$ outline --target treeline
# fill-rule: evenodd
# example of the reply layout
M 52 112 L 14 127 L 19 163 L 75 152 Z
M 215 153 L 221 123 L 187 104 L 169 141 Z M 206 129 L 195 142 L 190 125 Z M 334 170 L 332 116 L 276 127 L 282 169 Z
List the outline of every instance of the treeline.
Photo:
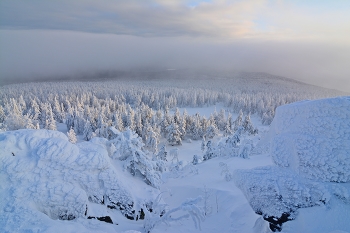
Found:
M 129 81 L 125 80 L 100 82 L 62 82 L 32 83 L 9 85 L 1 87 L 0 98 L 0 124 L 4 130 L 14 130 L 24 128 L 32 128 L 37 129 L 42 128 L 56 130 L 56 122 L 65 123 L 68 130 L 73 129 L 76 134 L 82 134 L 85 140 L 90 140 L 94 135 L 108 138 L 110 133 L 108 128 L 112 126 L 119 131 L 129 129 L 137 133 L 151 150 L 155 150 L 155 146 L 161 137 L 167 138 L 170 144 L 180 144 L 185 137 L 197 140 L 205 136 L 209 138 L 214 137 L 220 131 L 227 135 L 232 134 L 234 121 L 231 114 L 224 111 L 214 112 L 208 119 L 198 114 L 190 116 L 185 112 L 181 115 L 177 107 L 197 107 L 210 106 L 220 102 L 234 113 L 240 112 L 248 116 L 253 113 L 259 116 L 264 124 L 270 124 L 272 120 L 277 106 L 304 99 L 312 99 L 330 96 L 336 94 L 331 92 L 325 94 L 316 88 L 314 92 L 295 88 L 291 88 L 291 92 L 286 92 L 284 87 L 281 83 L 280 93 L 275 85 L 270 92 L 258 85 L 250 85 L 243 90 L 235 89 L 230 79 L 218 80 L 215 84 L 211 81 L 207 85 L 205 79 L 188 81 L 181 80 L 165 82 L 159 81 Z M 197 88 L 193 87 L 200 81 Z M 210 83 L 211 87 L 204 88 Z M 172 115 L 170 109 L 175 111 Z

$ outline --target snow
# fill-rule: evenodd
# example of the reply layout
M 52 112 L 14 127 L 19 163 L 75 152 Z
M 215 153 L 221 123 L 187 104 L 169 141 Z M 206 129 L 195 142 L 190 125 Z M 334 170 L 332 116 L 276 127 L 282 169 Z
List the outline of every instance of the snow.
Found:
M 310 101 L 304 101 L 286 105 L 277 108 L 275 119 L 273 121 L 269 134 L 264 141 L 270 141 L 270 152 L 275 163 L 280 166 L 289 167 L 302 176 L 307 178 L 325 181 L 342 182 L 350 182 L 350 98 L 350 97 L 341 97 L 337 98 L 333 98 Z
M 273 160 L 274 165 L 259 167 L 248 170 L 235 170 L 234 175 L 235 183 L 243 192 L 253 210 L 263 216 L 265 220 L 270 221 L 270 227 L 287 232 L 328 232 L 336 230 L 346 231 L 350 229 L 350 223 L 341 219 L 345 216 L 349 216 L 350 202 L 350 97 L 340 97 L 336 98 L 297 102 L 277 108 L 275 117 L 268 132 L 260 143 L 259 150 L 264 147 Z M 285 222 L 286 228 L 281 226 Z M 309 211 L 308 207 L 312 207 Z
M 107 210 L 106 205 L 118 209 L 111 214 L 117 216 L 122 214 L 132 216 L 133 207 L 140 207 L 153 198 L 159 191 L 153 189 L 142 182 L 138 183 L 138 191 L 131 194 L 132 190 L 128 184 L 120 176 L 116 167 L 109 157 L 106 149 L 101 145 L 91 142 L 84 142 L 76 144 L 70 143 L 65 135 L 61 132 L 45 130 L 19 130 L 0 133 L 1 183 L 1 196 L 5 198 L 1 200 L 0 208 L 5 212 L 1 215 L 2 231 L 20 231 L 28 229 L 36 228 L 46 231 L 51 224 L 53 220 L 71 220 L 76 219 L 78 223 L 88 216 L 93 216 L 95 203 L 105 202 L 105 213 Z M 134 179 L 128 176 L 128 182 Z M 119 212 L 119 207 L 123 209 Z M 68 227 L 70 223 L 64 227 Z
M 259 120 L 254 114 L 251 121 L 259 130 L 259 135 L 246 135 L 241 139 L 251 142 L 253 150 L 248 158 L 219 156 L 192 166 L 193 154 L 202 159 L 201 140 L 183 140 L 181 145 L 171 146 L 167 144 L 168 159 L 167 163 L 169 170 L 162 174 L 159 190 L 148 185 L 139 177 L 133 176 L 125 170 L 124 161 L 119 161 L 122 143 L 114 142 L 116 152 L 111 150 L 111 141 L 96 137 L 87 142 L 79 136 L 77 144 L 70 143 L 66 135 L 67 129 L 64 124 L 58 124 L 58 131 L 40 130 L 19 130 L 0 133 L 0 217 L 0 232 L 7 232 L 64 232 L 108 232 L 143 233 L 146 220 L 127 220 L 124 215 L 133 210 L 137 211 L 159 197 L 161 205 L 167 204 L 166 208 L 171 214 L 166 221 L 160 221 L 152 227 L 152 233 L 169 232 L 270 232 L 269 223 L 263 218 L 271 216 L 278 217 L 287 212 L 293 220 L 283 223 L 282 232 L 310 232 L 339 233 L 350 232 L 350 177 L 349 149 L 350 143 L 350 97 L 337 98 L 311 101 L 305 101 L 279 107 L 269 132 L 264 134 L 268 126 L 256 125 Z M 197 113 L 208 116 L 221 105 L 199 108 L 187 108 L 189 115 Z M 114 224 L 86 218 L 90 216 L 98 217 L 110 216 Z M 121 202 L 127 210 L 111 209 L 106 207 Z M 185 215 L 190 211 L 194 212 L 195 224 L 190 215 L 177 221 L 169 221 Z M 171 161 L 170 151 L 177 150 L 178 160 Z M 213 144 L 219 142 L 222 134 L 212 140 Z M 259 140 L 259 146 L 255 147 Z

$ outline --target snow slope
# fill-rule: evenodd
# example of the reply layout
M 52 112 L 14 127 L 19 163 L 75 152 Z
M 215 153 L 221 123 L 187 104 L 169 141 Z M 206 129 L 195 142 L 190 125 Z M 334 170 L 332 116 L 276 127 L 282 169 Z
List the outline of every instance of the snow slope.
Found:
M 349 217 L 350 202 L 350 97 L 337 97 L 339 98 L 324 99 L 312 101 L 304 101 L 278 107 L 269 132 L 260 144 L 260 148 L 265 146 L 275 165 L 247 170 L 236 170 L 234 178 L 237 185 L 243 192 L 255 212 L 263 215 L 264 219 L 270 222 L 271 229 L 280 230 L 283 223 L 289 220 L 296 220 L 286 224 L 285 232 L 313 232 L 316 228 L 318 232 L 328 232 L 332 230 L 350 230 L 350 221 L 334 221 L 334 223 L 327 223 L 325 216 L 334 216 L 330 219 L 341 219 L 344 215 Z M 302 209 L 303 217 L 298 216 L 299 208 L 318 206 L 319 213 Z M 301 218 L 314 219 L 311 223 L 298 225 L 297 221 L 306 221 Z M 319 216 L 316 220 L 312 215 Z

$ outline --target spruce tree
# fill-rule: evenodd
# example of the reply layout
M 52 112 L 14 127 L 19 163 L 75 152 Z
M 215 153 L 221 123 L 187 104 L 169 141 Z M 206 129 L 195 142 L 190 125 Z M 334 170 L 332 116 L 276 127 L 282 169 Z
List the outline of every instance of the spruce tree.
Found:
M 71 143 L 75 144 L 77 141 L 76 135 L 74 130 L 72 127 L 67 133 L 68 138 Z

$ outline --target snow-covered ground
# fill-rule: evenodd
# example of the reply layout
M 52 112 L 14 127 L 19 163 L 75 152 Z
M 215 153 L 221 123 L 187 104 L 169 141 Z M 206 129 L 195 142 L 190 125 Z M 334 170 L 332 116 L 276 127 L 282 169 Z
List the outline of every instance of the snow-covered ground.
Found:
M 0 232 L 144 232 L 144 224 L 146 220 L 129 220 L 123 216 L 123 210 L 106 208 L 108 204 L 112 204 L 119 201 L 127 209 L 132 202 L 136 210 L 158 196 L 162 204 L 166 203 L 169 210 L 176 208 L 190 198 L 203 197 L 198 206 L 203 209 L 204 218 L 196 228 L 191 216 L 168 224 L 162 223 L 155 225 L 151 232 L 270 232 L 269 223 L 256 213 L 258 207 L 265 214 L 276 217 L 292 205 L 295 207 L 294 220 L 283 223 L 282 232 L 350 232 L 350 185 L 349 180 L 350 98 L 338 98 L 337 99 L 303 102 L 285 106 L 277 109 L 276 117 L 268 134 L 264 133 L 269 128 L 258 124 L 259 120 L 252 115 L 252 121 L 259 129 L 260 133 L 256 136 L 245 136 L 253 140 L 254 145 L 261 141 L 248 159 L 227 156 L 213 158 L 195 165 L 191 164 L 194 155 L 202 156 L 201 141 L 184 141 L 182 146 L 167 146 L 167 152 L 178 147 L 178 160 L 183 162 L 176 170 L 172 165 L 171 157 L 168 153 L 168 170 L 162 174 L 163 182 L 159 190 L 147 185 L 138 177 L 134 177 L 124 170 L 121 162 L 112 158 L 104 140 L 95 139 L 85 143 L 81 138 L 76 145 L 70 143 L 64 134 L 68 131 L 63 123 L 57 125 L 58 132 L 45 130 L 23 130 L 4 132 L 0 135 Z M 316 172 L 309 173 L 305 170 L 308 164 L 315 170 L 317 160 L 312 159 L 320 155 L 325 158 L 330 158 L 332 163 L 338 162 L 339 166 L 327 167 L 330 175 L 324 172 L 325 178 L 315 179 Z M 197 112 L 208 117 L 215 109 L 218 113 L 223 106 L 218 105 L 204 108 L 186 108 L 187 112 L 191 115 Z M 305 145 L 298 142 L 304 138 L 316 141 L 302 149 L 286 142 L 292 141 L 300 145 Z M 114 224 L 87 218 L 89 216 L 98 217 L 109 216 Z M 308 163 L 300 163 L 300 152 L 305 152 L 310 159 Z M 283 150 L 277 145 L 282 138 L 289 148 Z M 173 219 L 186 213 L 184 209 L 172 214 Z M 319 148 L 318 139 L 323 143 L 320 148 L 330 148 L 327 153 Z M 270 199 L 276 191 L 280 199 Z M 319 169 L 324 168 L 318 163 Z

